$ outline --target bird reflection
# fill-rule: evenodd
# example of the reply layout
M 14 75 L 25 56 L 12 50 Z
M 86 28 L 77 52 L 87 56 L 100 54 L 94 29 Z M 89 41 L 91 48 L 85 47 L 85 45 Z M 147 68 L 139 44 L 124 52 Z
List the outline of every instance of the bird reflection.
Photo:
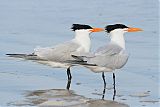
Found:
M 74 91 L 65 89 L 50 89 L 48 90 L 40 90 L 30 91 L 26 92 L 25 96 L 25 100 L 16 102 L 13 104 L 12 102 L 12 107 L 13 105 L 16 106 L 30 106 L 47 107 L 63 107 L 61 106 L 70 107 L 98 107 L 105 107 L 103 106 L 112 107 L 129 107 L 128 105 L 114 101 L 110 100 L 102 100 L 98 99 L 96 100 L 91 98 L 87 98 L 83 96 L 77 94 L 76 95 Z

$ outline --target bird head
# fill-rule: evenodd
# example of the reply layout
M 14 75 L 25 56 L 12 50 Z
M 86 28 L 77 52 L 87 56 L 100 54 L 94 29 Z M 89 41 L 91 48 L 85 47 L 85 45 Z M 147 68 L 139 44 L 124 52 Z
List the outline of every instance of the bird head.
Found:
M 74 31 L 82 32 L 86 32 L 90 33 L 95 32 L 100 32 L 105 30 L 102 28 L 94 28 L 88 25 L 80 24 L 73 24 L 71 29 Z
M 130 32 L 135 32 L 142 31 L 142 29 L 138 28 L 129 27 L 123 24 L 116 24 L 112 25 L 108 25 L 105 27 L 105 31 L 108 33 L 115 32 L 119 33 L 117 32 L 121 33 Z

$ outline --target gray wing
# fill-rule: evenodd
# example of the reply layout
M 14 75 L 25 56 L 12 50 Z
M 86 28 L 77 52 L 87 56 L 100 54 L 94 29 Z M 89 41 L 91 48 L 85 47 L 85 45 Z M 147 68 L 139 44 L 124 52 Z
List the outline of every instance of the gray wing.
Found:
M 65 43 L 55 46 L 55 47 L 39 48 L 35 49 L 35 50 L 34 54 L 38 56 L 42 59 L 44 59 L 50 61 L 55 61 L 62 62 L 60 61 L 64 62 L 63 61 L 74 59 L 71 57 L 72 53 L 76 53 L 77 49 L 81 46 L 72 41 L 70 41 Z
M 110 43 L 106 45 L 101 47 L 96 50 L 95 55 L 103 55 L 101 54 L 109 55 L 113 55 L 121 52 L 121 50 L 123 50 L 121 47 L 113 43 Z
M 120 68 L 125 65 L 128 59 L 128 54 L 119 46 L 115 44 L 111 43 L 98 49 L 95 54 L 95 57 L 91 58 L 88 58 L 88 63 L 95 64 L 99 66 L 105 67 L 113 69 L 117 69 Z

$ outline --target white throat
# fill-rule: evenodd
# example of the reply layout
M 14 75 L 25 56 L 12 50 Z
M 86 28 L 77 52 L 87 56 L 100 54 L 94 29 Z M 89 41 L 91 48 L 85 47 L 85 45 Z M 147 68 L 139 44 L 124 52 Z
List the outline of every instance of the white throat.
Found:
M 125 45 L 124 32 L 120 31 L 111 31 L 110 33 L 111 37 L 110 35 L 111 41 L 112 42 L 114 42 L 115 43 L 124 49 L 125 49 Z
M 91 41 L 89 35 L 90 37 L 89 33 L 90 35 L 90 32 L 86 30 L 76 30 L 75 33 L 75 39 L 78 44 L 79 42 L 79 45 L 81 45 L 85 52 L 89 52 L 90 50 L 91 45 Z

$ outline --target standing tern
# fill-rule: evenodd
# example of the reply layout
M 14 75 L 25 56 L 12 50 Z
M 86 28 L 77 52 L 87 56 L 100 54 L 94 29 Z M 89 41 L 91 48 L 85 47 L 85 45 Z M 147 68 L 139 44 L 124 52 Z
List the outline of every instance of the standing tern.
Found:
M 32 60 L 42 64 L 45 64 L 54 67 L 66 68 L 67 70 L 68 81 L 67 86 L 66 88 L 69 90 L 71 82 L 71 78 L 72 78 L 70 70 L 70 67 L 74 65 L 67 63 L 64 62 L 68 60 L 73 60 L 74 58 L 70 55 L 80 55 L 86 53 L 88 53 L 90 50 L 91 45 L 90 34 L 93 32 L 97 32 L 104 31 L 104 29 L 100 28 L 92 28 L 91 26 L 87 25 L 77 24 L 73 24 L 72 28 L 71 28 L 75 33 L 75 38 L 70 41 L 66 42 L 62 44 L 57 45 L 53 47 L 37 48 L 33 50 L 35 51 L 31 54 L 5 54 L 11 57 L 22 58 L 28 60 Z
M 113 77 L 114 93 L 113 100 L 114 100 L 116 92 L 115 87 L 115 75 L 113 71 L 114 71 L 121 68 L 127 63 L 129 55 L 128 54 L 125 47 L 125 42 L 124 33 L 129 32 L 133 32 L 142 31 L 142 29 L 138 28 L 127 27 L 126 25 L 120 24 L 115 24 L 113 25 L 109 25 L 105 27 L 105 31 L 110 34 L 110 42 L 106 45 L 104 46 L 99 48 L 93 55 L 83 56 L 78 56 L 72 55 L 74 58 L 85 62 L 83 64 L 81 61 L 80 65 L 81 64 L 88 68 L 92 71 L 98 73 L 102 72 L 102 76 L 104 83 L 104 87 L 102 99 L 104 99 L 104 96 L 106 87 L 106 83 L 105 79 L 104 72 L 113 72 Z

